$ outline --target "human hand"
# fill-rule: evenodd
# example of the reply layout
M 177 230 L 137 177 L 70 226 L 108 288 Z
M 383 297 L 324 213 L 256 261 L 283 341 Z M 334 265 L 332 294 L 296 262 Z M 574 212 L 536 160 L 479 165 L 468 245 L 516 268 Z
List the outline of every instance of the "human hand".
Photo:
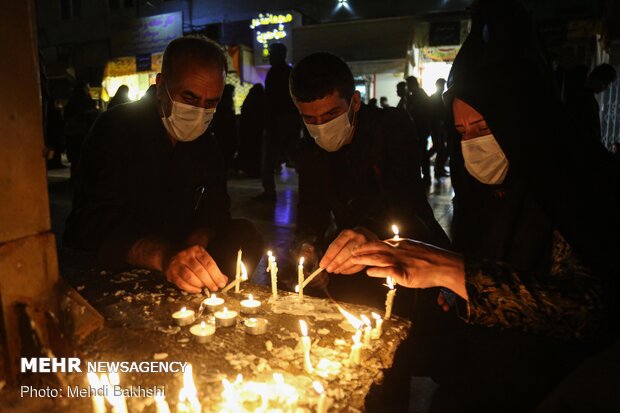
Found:
M 369 241 L 379 239 L 370 231 L 362 227 L 358 227 L 353 230 L 347 229 L 342 231 L 330 245 L 320 262 L 320 267 L 325 268 L 329 273 L 338 274 L 354 274 L 363 270 L 365 266 L 351 261 L 352 253 L 353 249 Z
M 397 244 L 392 244 L 385 242 L 369 242 L 355 249 L 351 262 L 358 265 L 368 266 L 367 274 L 372 277 L 386 278 L 390 275 L 398 284 L 411 288 L 446 287 L 467 300 L 467 295 L 465 287 L 465 276 L 463 259 L 460 255 L 431 245 L 411 240 L 404 239 Z
M 207 251 L 202 247 L 198 245 L 194 245 L 177 252 L 170 257 L 165 263 L 163 272 L 168 280 L 187 292 L 197 293 L 202 291 L 205 287 L 212 291 L 215 291 L 226 286 L 228 279 L 219 269 L 216 263 Z

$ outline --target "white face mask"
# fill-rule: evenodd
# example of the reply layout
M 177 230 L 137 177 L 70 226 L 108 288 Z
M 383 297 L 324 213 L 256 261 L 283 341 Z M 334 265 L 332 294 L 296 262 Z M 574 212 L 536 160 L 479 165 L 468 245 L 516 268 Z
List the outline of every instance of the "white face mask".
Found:
M 170 116 L 162 118 L 164 126 L 170 135 L 179 141 L 184 142 L 193 141 L 203 134 L 208 128 L 213 118 L 215 112 L 215 108 L 207 109 L 175 101 L 171 97 L 166 84 L 165 83 L 166 90 L 172 103 L 172 108 Z M 162 107 L 162 114 L 164 112 Z
M 318 125 L 312 124 L 308 124 L 304 121 L 309 133 L 315 140 L 318 146 L 329 152 L 334 152 L 351 141 L 353 126 L 350 121 L 348 116 L 349 112 L 352 107 L 352 100 L 349 105 L 349 109 L 345 112 L 337 117 L 325 123 Z
M 461 141 L 461 145 L 465 166 L 468 172 L 475 178 L 482 183 L 492 185 L 496 185 L 501 184 L 504 180 L 508 171 L 509 163 L 504 153 L 492 134 L 491 134 L 468 140 Z

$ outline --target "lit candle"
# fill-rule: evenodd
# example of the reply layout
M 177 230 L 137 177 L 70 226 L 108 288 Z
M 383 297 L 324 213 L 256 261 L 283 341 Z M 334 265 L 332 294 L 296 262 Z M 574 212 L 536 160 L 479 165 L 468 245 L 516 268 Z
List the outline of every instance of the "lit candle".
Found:
M 308 329 L 307 324 L 304 320 L 300 320 L 299 322 L 302 335 L 301 340 L 301 346 L 304 353 L 304 367 L 306 372 L 310 374 L 315 370 L 313 369 L 310 358 L 311 341 L 308 335 Z
M 172 314 L 175 323 L 179 326 L 185 326 L 190 324 L 194 322 L 195 318 L 195 313 L 193 310 L 189 310 L 185 307 L 182 307 L 182 309 Z
M 353 344 L 351 348 L 349 358 L 349 362 L 354 365 L 359 365 L 361 361 L 361 352 L 362 348 L 361 337 L 361 330 L 358 330 L 353 337 Z
M 260 308 L 261 306 L 261 302 L 257 300 L 254 299 L 252 294 L 249 294 L 248 299 L 240 301 L 241 309 L 241 313 L 248 314 L 256 314 Z
M 361 315 L 361 318 L 365 326 L 364 329 L 363 344 L 366 348 L 370 347 L 371 336 L 372 330 L 372 325 L 370 319 L 364 315 Z
M 240 248 L 238 251 L 236 265 L 236 274 L 235 278 L 237 282 L 235 286 L 235 292 L 238 293 L 240 292 L 240 285 L 242 274 L 242 251 Z
M 400 241 L 401 239 L 399 235 L 399 229 L 396 225 L 392 225 L 392 230 L 394 234 L 393 241 Z
M 210 297 L 205 299 L 202 303 L 205 305 L 209 312 L 214 312 L 218 311 L 222 308 L 224 303 L 224 299 L 218 297 L 214 294 L 213 293 Z
M 188 364 L 185 369 L 183 376 L 183 387 L 179 394 L 179 399 L 181 403 L 182 396 L 185 399 L 182 404 L 186 406 L 185 400 L 189 401 L 189 407 L 188 411 L 192 413 L 201 413 L 202 409 L 197 396 L 197 389 L 194 382 L 193 375 L 193 368 L 191 364 Z
M 268 324 L 267 320 L 263 318 L 250 318 L 244 321 L 245 332 L 251 335 L 260 335 L 266 333 Z
M 386 280 L 387 285 L 389 289 L 386 299 L 385 304 L 386 307 L 385 312 L 384 319 L 386 320 L 390 319 L 392 311 L 393 304 L 396 291 L 392 277 L 388 276 Z
M 227 292 L 234 287 L 237 291 L 239 285 L 242 281 L 246 281 L 248 279 L 247 270 L 243 262 L 240 263 L 241 271 L 241 277 L 237 278 L 232 282 L 228 284 L 225 288 L 221 290 L 221 293 L 225 293 Z
M 92 404 L 94 413 L 106 413 L 105 399 L 102 395 L 102 385 L 98 377 L 95 373 L 89 372 L 87 375 L 89 382 L 93 394 L 95 394 L 92 398 Z
M 214 314 L 216 321 L 217 326 L 222 327 L 228 327 L 235 326 L 238 313 L 235 311 L 229 311 L 225 306 L 223 311 L 219 311 Z
M 381 337 L 382 333 L 382 327 L 383 321 L 380 315 L 374 312 L 373 311 L 372 316 L 375 320 L 375 326 L 372 331 L 371 337 L 374 339 L 377 339 Z
M 271 251 L 268 251 L 268 270 L 271 276 L 272 298 L 276 299 L 278 294 L 277 291 L 277 274 L 278 270 L 276 260 Z
M 166 401 L 164 397 L 164 396 L 158 394 L 153 396 L 156 403 L 156 405 L 157 413 L 171 413 L 169 406 Z
M 319 399 L 317 405 L 317 413 L 327 413 L 327 400 L 325 391 L 323 387 L 320 382 L 314 380 L 313 385 L 314 389 L 319 393 Z
M 211 324 L 206 324 L 203 320 L 200 324 L 196 324 L 190 327 L 190 332 L 193 336 L 197 343 L 205 343 L 209 341 L 213 336 L 215 332 L 215 327 Z
M 301 257 L 299 261 L 298 270 L 298 283 L 299 289 L 298 293 L 300 299 L 303 299 L 304 295 L 303 291 L 304 273 L 304 265 L 303 267 L 304 261 L 304 257 Z

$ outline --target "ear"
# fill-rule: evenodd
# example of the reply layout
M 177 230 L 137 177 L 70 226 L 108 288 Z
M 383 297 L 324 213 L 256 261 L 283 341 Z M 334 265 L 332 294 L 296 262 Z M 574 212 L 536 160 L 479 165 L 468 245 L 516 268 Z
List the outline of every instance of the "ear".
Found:
M 361 106 L 361 96 L 360 92 L 356 90 L 353 94 L 352 99 L 352 103 L 354 112 L 358 112 Z

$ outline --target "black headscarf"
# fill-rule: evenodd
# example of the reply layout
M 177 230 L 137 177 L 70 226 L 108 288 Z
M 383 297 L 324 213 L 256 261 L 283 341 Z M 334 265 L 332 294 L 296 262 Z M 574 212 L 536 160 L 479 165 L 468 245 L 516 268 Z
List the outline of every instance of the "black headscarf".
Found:
M 497 187 L 481 184 L 465 171 L 459 138 L 453 146 L 452 173 L 455 190 L 455 245 L 464 251 L 480 257 L 506 261 L 518 269 L 531 272 L 548 271 L 552 230 L 558 230 L 577 254 L 607 285 L 611 301 L 618 286 L 618 271 L 614 255 L 620 251 L 620 224 L 615 210 L 620 199 L 620 170 L 617 164 L 601 145 L 572 137 L 574 131 L 555 90 L 550 66 L 546 59 L 527 11 L 516 1 L 479 0 L 472 5 L 472 29 L 455 60 L 450 76 L 446 102 L 451 110 L 453 97 L 461 99 L 481 113 L 509 161 L 509 170 L 504 183 Z

